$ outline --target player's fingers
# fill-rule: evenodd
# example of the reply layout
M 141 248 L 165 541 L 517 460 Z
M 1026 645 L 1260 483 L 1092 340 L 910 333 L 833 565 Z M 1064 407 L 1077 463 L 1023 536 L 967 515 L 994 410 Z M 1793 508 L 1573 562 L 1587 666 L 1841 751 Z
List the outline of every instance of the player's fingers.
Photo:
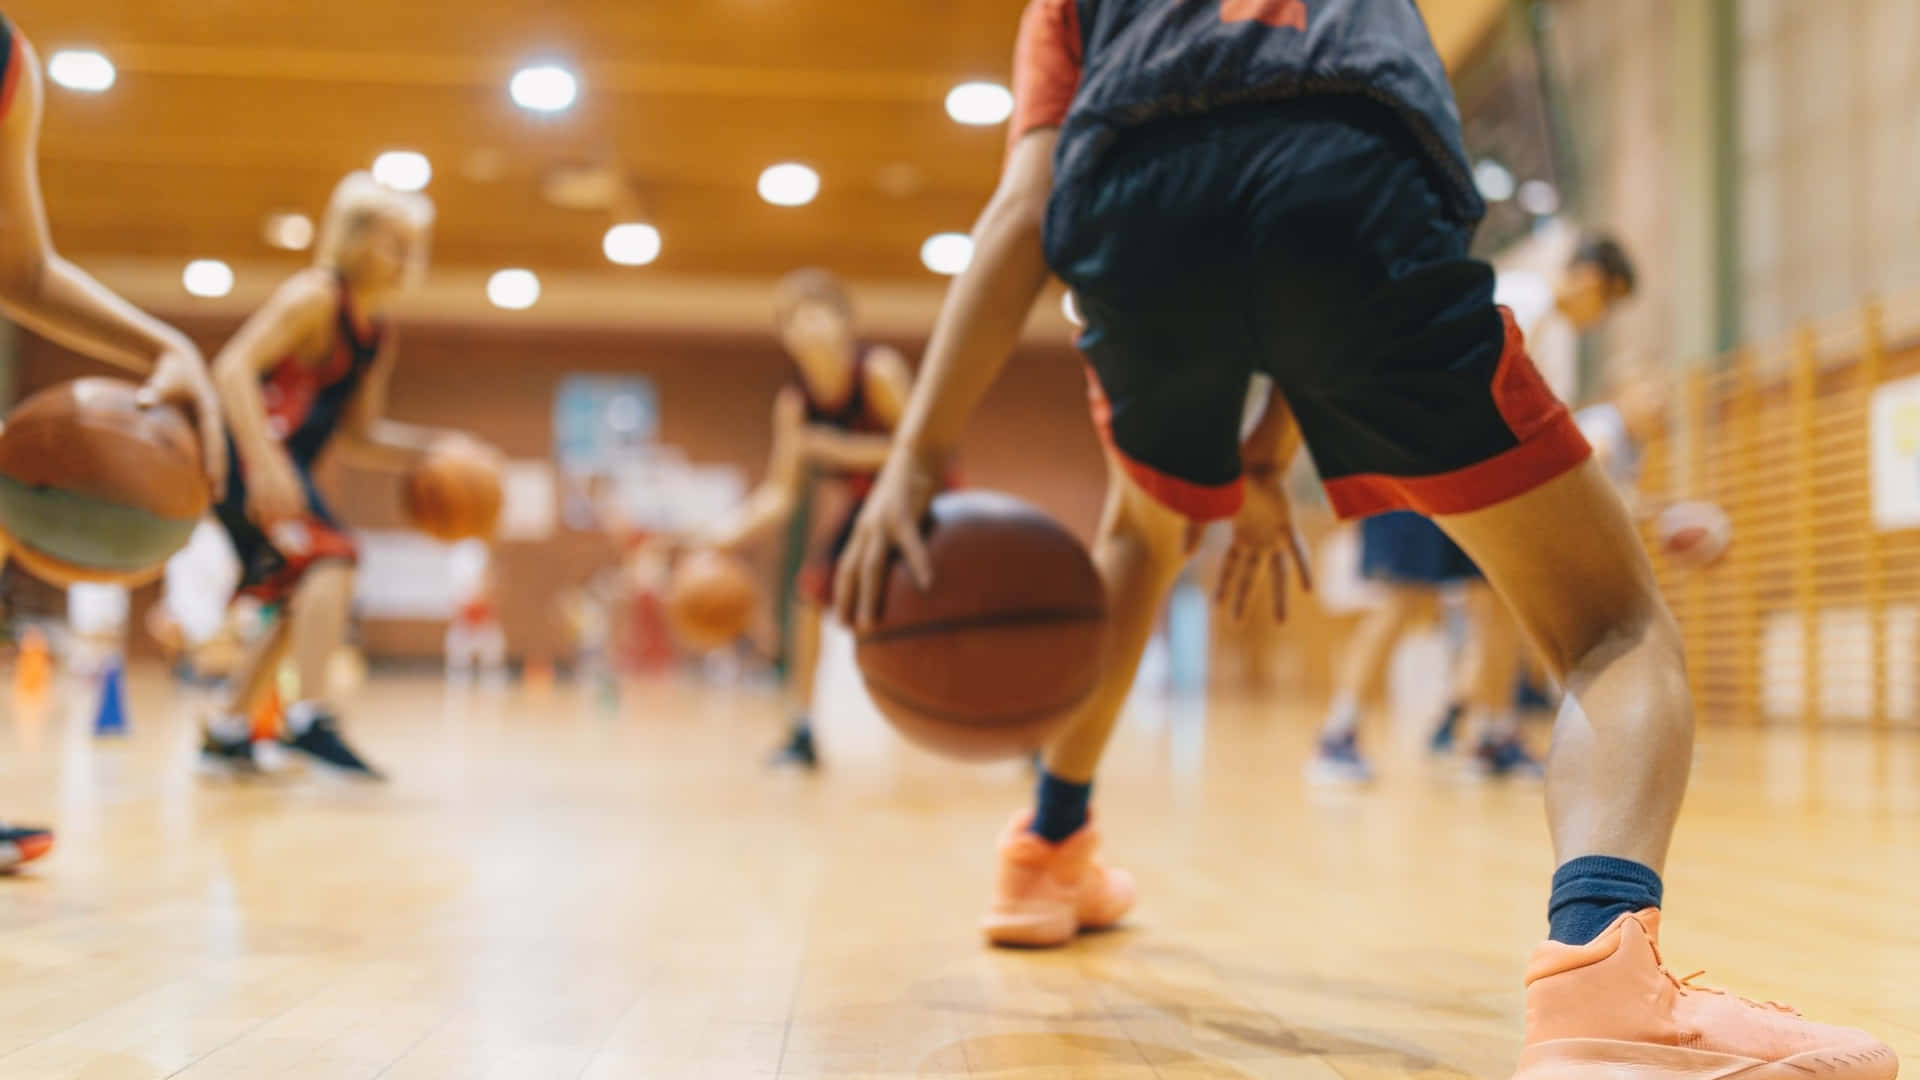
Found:
M 1284 623 L 1288 615 L 1289 585 L 1285 569 L 1285 555 L 1277 548 L 1269 552 L 1269 579 L 1274 601 L 1274 613 L 1277 621 Z
M 843 625 L 853 626 L 852 619 L 856 572 L 864 545 L 864 530 L 856 527 L 846 547 L 840 555 L 836 564 L 833 579 L 832 609 Z
M 1245 552 L 1240 562 L 1232 611 L 1233 617 L 1237 620 L 1244 620 L 1253 588 L 1259 576 L 1259 559 L 1251 552 Z
M 933 585 L 933 572 L 930 555 L 918 528 L 911 522 L 897 522 L 894 531 L 894 538 L 916 587 L 921 592 L 927 591 Z
M 1238 544 L 1233 544 L 1226 552 L 1219 571 L 1213 598 L 1215 605 L 1226 605 L 1234 587 L 1235 573 L 1241 550 Z

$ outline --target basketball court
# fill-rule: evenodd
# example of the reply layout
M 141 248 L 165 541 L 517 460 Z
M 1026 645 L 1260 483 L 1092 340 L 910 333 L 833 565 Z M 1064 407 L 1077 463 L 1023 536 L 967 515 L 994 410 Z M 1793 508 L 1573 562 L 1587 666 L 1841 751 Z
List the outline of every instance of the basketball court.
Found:
M 845 0 L 571 0 L 534 4 L 0 0 L 38 66 L 38 168 L 52 244 L 114 296 L 108 334 L 75 333 L 48 301 L 1 273 L 0 517 L 0 870 L 0 967 L 0 1080 L 1113 1080 L 1513 1077 L 1530 1018 L 1523 978 L 1560 887 L 1538 758 L 1583 764 L 1584 706 L 1523 659 L 1488 707 L 1466 673 L 1488 636 L 1467 577 L 1384 574 L 1359 525 L 1338 520 L 1310 455 L 1242 463 L 1293 515 L 1316 580 L 1235 620 L 1213 601 L 1240 535 L 1231 516 L 1202 531 L 1145 636 L 1149 640 L 1093 789 L 1059 766 L 1122 624 L 1100 528 L 1116 441 L 1104 390 L 1091 418 L 1082 303 L 1049 277 L 939 484 L 1017 496 L 1024 509 L 900 517 L 951 543 L 948 584 L 857 643 L 818 603 L 887 453 L 1012 145 L 1064 122 L 1028 124 L 1012 54 L 1024 11 L 1080 18 L 1118 0 L 863 4 Z M 1920 9 L 1909 0 L 1418 0 L 1461 118 L 1461 186 L 1488 208 L 1473 247 L 1525 337 L 1543 382 L 1579 414 L 1624 508 L 1677 624 L 1697 729 L 1685 804 L 1657 894 L 1659 994 L 1737 994 L 1770 1020 L 1779 1001 L 1920 1060 L 1920 206 Z M 995 948 L 980 921 L 1015 892 L 1014 840 L 1058 854 L 1097 829 L 1101 861 L 1133 873 L 1139 902 L 1110 929 L 1073 893 L 1060 948 Z M 217 495 L 188 400 L 134 403 L 145 367 L 190 355 L 207 370 L 239 488 Z M 1226 1 L 1224 33 L 1317 27 L 1324 0 Z M 1411 591 L 1420 596 L 1361 689 L 1345 670 Z M 1703 1080 L 1605 1060 L 1548 1080 Z M 1167 499 L 1200 484 L 1139 461 L 1112 467 Z M 1249 386 L 1240 444 L 1254 455 L 1272 380 Z M 20 68 L 0 80 L 0 150 L 21 157 L 7 109 Z M 124 306 L 179 331 L 153 351 Z M 1455 704 L 1465 719 L 1457 743 L 1435 750 L 1436 723 Z M 1827 1076 L 1781 1053 L 1754 1074 Z M 1577 319 L 1579 274 L 1605 299 Z M 89 399 L 74 379 L 128 380 Z

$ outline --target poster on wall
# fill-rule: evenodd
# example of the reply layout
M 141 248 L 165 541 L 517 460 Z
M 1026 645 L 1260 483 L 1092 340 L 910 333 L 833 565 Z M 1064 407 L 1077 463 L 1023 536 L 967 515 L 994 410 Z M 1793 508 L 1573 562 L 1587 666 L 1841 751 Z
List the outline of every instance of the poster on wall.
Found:
M 651 380 L 636 376 L 570 375 L 562 381 L 555 396 L 553 429 L 557 462 L 571 472 L 596 472 L 641 455 L 658 434 L 659 409 L 657 396 Z
M 1882 531 L 1920 528 L 1920 375 L 1885 383 L 1874 390 L 1870 410 L 1870 460 L 1874 525 Z

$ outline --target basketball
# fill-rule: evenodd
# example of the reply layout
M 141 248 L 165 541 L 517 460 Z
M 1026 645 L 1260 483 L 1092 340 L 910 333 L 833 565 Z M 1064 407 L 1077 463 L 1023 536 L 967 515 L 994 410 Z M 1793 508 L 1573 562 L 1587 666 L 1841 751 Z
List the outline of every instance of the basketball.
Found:
M 674 570 L 668 587 L 667 618 L 674 634 L 684 645 L 697 650 L 710 650 L 728 646 L 748 630 L 757 602 L 757 591 L 752 575 L 737 559 L 718 551 L 704 550 L 689 555 Z
M 0 433 L 0 528 L 10 540 L 12 553 L 28 571 L 54 584 L 92 583 L 138 585 L 159 577 L 168 558 L 185 545 L 211 500 L 195 430 L 182 413 L 169 406 L 140 406 L 135 384 L 110 378 L 87 378 L 54 386 L 35 394 L 12 411 Z
M 1024 755 L 1038 748 L 1058 725 L 1094 689 L 1108 622 L 1104 587 L 1084 547 L 1072 534 L 1032 505 L 1003 494 L 974 490 L 941 495 L 932 502 L 927 542 L 934 573 L 933 587 L 921 593 L 901 561 L 890 567 L 879 624 L 857 637 L 857 663 L 873 699 L 894 727 L 911 741 L 945 755 L 967 760 L 990 760 Z
M 1731 524 L 1724 512 L 1715 504 L 1699 501 L 1678 502 L 1666 508 L 1656 520 L 1655 531 L 1661 551 L 1671 563 L 1685 569 L 1700 569 L 1712 566 L 1723 557 L 1731 542 Z
M 405 480 L 406 514 L 416 529 L 444 542 L 491 538 L 495 531 L 503 502 L 502 483 L 499 468 L 489 450 L 470 441 L 449 439 L 433 446 Z

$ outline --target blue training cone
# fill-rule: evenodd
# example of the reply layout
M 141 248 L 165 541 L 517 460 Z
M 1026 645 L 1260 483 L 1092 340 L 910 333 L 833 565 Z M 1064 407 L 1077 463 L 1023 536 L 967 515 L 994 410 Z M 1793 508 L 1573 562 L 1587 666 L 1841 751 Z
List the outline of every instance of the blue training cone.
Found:
M 123 663 L 117 659 L 106 665 L 101 682 L 101 697 L 96 716 L 94 732 L 96 736 L 121 736 L 128 733 L 128 716 Z

